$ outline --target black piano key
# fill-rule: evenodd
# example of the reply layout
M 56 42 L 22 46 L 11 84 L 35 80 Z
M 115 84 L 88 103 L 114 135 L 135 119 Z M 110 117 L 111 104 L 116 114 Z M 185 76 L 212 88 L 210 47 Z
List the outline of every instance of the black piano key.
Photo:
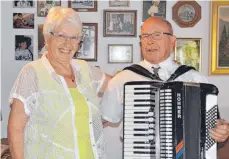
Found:
M 135 151 L 132 152 L 135 154 L 156 154 L 156 152 L 151 151 L 147 152 Z
M 134 149 L 155 149 L 155 146 L 133 146 Z
M 146 95 L 144 94 L 150 95 L 154 95 L 155 97 L 155 93 L 151 92 L 135 92 L 134 95 L 139 95 L 137 94 L 142 95 Z
M 134 114 L 148 114 L 148 112 L 134 112 Z
M 146 101 L 155 102 L 155 100 L 149 99 L 135 99 L 134 102 L 142 102 Z
M 133 136 L 155 136 L 154 132 L 153 134 L 133 134 Z
M 155 124 L 155 121 L 151 122 L 147 121 L 134 121 L 135 124 L 140 123 L 148 123 Z
M 155 107 L 155 105 L 153 104 L 134 104 L 134 107 L 144 107 L 148 106 L 151 107 Z
M 133 144 L 149 144 L 149 142 L 147 140 L 146 142 L 142 141 L 134 141 Z
M 157 119 L 153 116 L 136 116 L 138 117 L 134 117 L 134 119 L 146 119 L 150 118 Z

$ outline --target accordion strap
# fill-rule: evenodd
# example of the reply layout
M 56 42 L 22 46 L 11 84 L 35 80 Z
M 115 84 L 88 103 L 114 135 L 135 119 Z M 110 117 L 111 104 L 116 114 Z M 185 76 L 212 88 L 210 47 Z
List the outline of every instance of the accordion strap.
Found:
M 144 76 L 153 80 L 156 80 L 163 81 L 155 75 L 153 74 L 143 67 L 139 65 L 135 64 L 132 65 L 123 69 L 124 70 L 129 70 L 138 74 Z
M 195 70 L 195 68 L 190 66 L 185 65 L 181 65 L 170 77 L 167 81 L 168 82 L 175 80 L 176 78 L 191 70 Z

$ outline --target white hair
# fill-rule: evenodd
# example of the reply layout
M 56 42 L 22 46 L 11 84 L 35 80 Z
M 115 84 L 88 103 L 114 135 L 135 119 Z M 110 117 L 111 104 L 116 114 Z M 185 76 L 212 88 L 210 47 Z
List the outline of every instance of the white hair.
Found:
M 76 12 L 71 8 L 65 8 L 58 6 L 50 9 L 46 18 L 45 25 L 44 23 L 43 30 L 43 34 L 45 38 L 47 34 L 48 36 L 50 33 L 51 32 L 63 22 L 63 23 L 67 23 L 66 22 L 72 25 L 73 25 L 82 32 L 82 24 L 78 13 Z

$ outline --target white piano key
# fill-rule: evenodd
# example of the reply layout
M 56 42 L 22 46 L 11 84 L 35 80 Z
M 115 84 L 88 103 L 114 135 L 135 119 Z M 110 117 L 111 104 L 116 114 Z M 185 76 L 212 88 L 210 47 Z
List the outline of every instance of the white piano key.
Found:
M 124 156 L 136 156 L 141 157 L 138 159 L 144 159 L 142 158 L 148 157 L 152 157 L 153 154 L 134 154 L 133 152 L 125 151 L 124 152 Z M 153 158 L 151 158 L 151 159 L 152 159 Z
M 135 138 L 127 138 L 129 139 L 124 138 L 124 143 L 128 143 L 141 142 L 149 142 L 149 139 L 145 139 Z
M 137 111 L 140 110 L 150 110 L 151 107 L 150 106 L 146 107 L 145 106 L 141 107 L 137 107 L 129 106 L 125 106 L 125 110 L 133 109 Z
M 136 155 L 134 156 L 124 156 L 125 159 L 142 159 L 143 156 Z M 148 156 L 149 157 L 145 156 L 144 155 L 144 159 L 152 159 L 152 157 Z
M 125 113 L 134 114 L 134 112 L 144 112 L 148 113 L 148 111 L 144 110 L 136 110 L 138 111 L 134 110 L 125 110 L 124 109 Z
M 138 128 L 141 126 L 150 127 L 154 127 L 154 125 L 152 125 L 152 126 L 146 123 L 147 124 L 143 123 L 138 123 L 128 122 L 124 122 L 124 125 L 127 126 L 134 126 Z
M 139 149 L 137 149 L 129 147 L 124 147 L 124 151 L 132 151 L 145 152 L 150 152 L 154 150 L 152 149 L 145 148 Z
M 124 134 L 125 133 L 127 135 L 133 134 L 131 135 L 136 134 L 145 134 L 145 135 L 149 134 L 148 131 L 131 131 L 125 130 Z M 154 133 L 153 131 L 152 133 Z
M 139 139 L 143 139 L 154 140 L 155 138 L 155 137 L 151 135 L 147 136 L 138 136 L 128 135 L 124 134 L 124 138 L 129 139 L 135 138 Z
M 124 127 L 124 130 L 133 130 L 137 128 L 138 129 L 149 129 L 149 125 L 144 125 L 146 124 L 142 125 L 138 125 L 138 127 L 137 127 L 134 125 L 129 125 Z
M 142 146 L 143 147 L 147 147 L 152 146 L 152 145 L 148 143 L 149 144 L 140 144 L 128 143 L 124 143 L 124 147 L 132 147 L 137 146 L 141 147 Z M 152 149 L 153 149 L 153 148 L 152 147 Z
M 140 119 L 128 118 L 123 119 L 127 122 L 141 121 L 145 122 L 148 121 L 154 122 L 153 121 L 155 120 L 153 118 L 149 120 L 150 119 L 146 119 L 142 118 L 144 119 Z
M 155 103 L 151 101 L 125 101 L 125 105 L 131 105 L 140 104 L 145 105 L 143 104 L 148 105 L 155 105 Z
M 125 85 L 125 89 L 129 89 L 142 88 L 149 88 L 153 87 L 149 84 L 144 84 L 140 85 Z

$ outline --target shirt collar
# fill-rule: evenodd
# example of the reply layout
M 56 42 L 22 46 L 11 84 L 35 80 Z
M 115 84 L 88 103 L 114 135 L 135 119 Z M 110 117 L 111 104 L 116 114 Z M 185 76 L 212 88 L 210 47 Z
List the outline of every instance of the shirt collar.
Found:
M 158 68 L 159 67 L 163 69 L 168 69 L 171 64 L 172 66 L 173 62 L 173 56 L 174 58 L 173 52 L 166 60 L 158 64 L 151 64 L 151 63 L 144 59 L 143 61 L 143 65 L 144 65 L 146 69 L 152 69 L 150 68 L 154 67 Z
M 56 73 L 54 69 L 50 63 L 46 56 L 48 52 L 46 51 L 42 56 L 41 58 L 42 62 L 46 69 L 49 73 L 51 75 L 54 73 Z M 80 66 L 74 61 L 76 60 L 71 60 L 71 65 L 72 63 L 73 70 L 78 71 L 80 70 Z

